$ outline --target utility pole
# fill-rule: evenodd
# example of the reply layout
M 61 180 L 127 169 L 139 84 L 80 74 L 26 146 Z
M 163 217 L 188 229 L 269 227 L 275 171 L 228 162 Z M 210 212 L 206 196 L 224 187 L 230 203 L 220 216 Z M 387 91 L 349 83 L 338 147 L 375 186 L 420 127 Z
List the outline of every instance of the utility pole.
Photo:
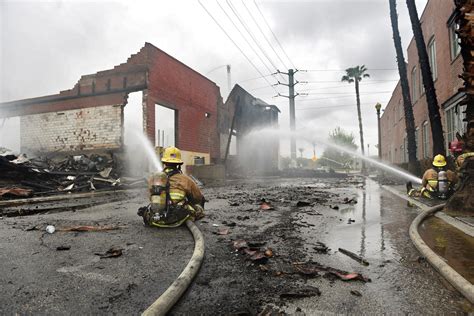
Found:
M 289 69 L 287 73 L 279 71 L 277 73 L 283 74 L 288 76 L 288 85 L 280 82 L 277 83 L 280 84 L 285 85 L 289 87 L 289 95 L 287 96 L 279 94 L 277 95 L 280 96 L 287 97 L 289 100 L 290 124 L 290 133 L 291 131 L 290 140 L 290 145 L 291 159 L 294 160 L 296 159 L 296 144 L 295 133 L 294 135 L 296 125 L 295 122 L 295 97 L 299 95 L 297 92 L 295 95 L 294 89 L 295 85 L 299 82 L 294 80 L 294 75 L 298 70 Z
M 227 73 L 227 77 L 228 89 L 230 95 L 231 87 L 231 66 L 229 63 L 228 65 L 226 65 Z
M 290 145 L 291 159 L 296 159 L 296 141 L 294 133 L 295 131 L 295 108 L 294 79 L 294 73 L 293 69 L 289 69 L 288 71 L 289 85 L 288 83 L 289 89 L 289 99 L 290 121 L 290 129 L 291 133 L 290 138 Z
M 378 133 L 378 158 L 380 159 L 382 158 L 381 137 L 381 133 L 380 116 L 381 104 L 379 103 L 378 102 L 375 106 L 377 115 Z

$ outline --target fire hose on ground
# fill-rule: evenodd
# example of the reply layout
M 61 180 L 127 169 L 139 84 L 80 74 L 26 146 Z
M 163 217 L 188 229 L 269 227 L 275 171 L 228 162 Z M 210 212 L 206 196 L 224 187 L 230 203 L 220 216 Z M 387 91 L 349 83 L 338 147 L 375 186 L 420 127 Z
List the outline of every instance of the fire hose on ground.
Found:
M 410 238 L 418 250 L 437 271 L 447 280 L 464 296 L 472 303 L 474 304 L 474 285 L 472 284 L 452 268 L 424 242 L 418 232 L 418 226 L 428 217 L 441 210 L 444 206 L 444 204 L 430 208 L 417 216 L 410 226 L 409 230 Z
M 190 285 L 193 279 L 199 270 L 203 260 L 205 247 L 203 235 L 196 225 L 188 219 L 185 224 L 193 236 L 195 243 L 193 255 L 185 268 L 179 276 L 161 296 L 141 314 L 146 316 L 165 315 L 173 307 Z

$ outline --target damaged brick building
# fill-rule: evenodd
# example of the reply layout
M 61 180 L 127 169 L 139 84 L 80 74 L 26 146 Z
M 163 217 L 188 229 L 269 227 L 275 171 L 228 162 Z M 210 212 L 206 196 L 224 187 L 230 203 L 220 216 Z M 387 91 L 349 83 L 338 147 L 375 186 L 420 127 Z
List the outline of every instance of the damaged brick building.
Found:
M 143 122 L 138 122 L 154 146 L 175 145 L 183 151 L 183 159 L 187 165 L 193 165 L 197 157 L 202 164 L 219 163 L 225 158 L 225 136 L 230 132 L 222 130 L 222 126 L 230 127 L 231 116 L 218 113 L 228 113 L 231 106 L 223 103 L 219 87 L 212 81 L 166 53 L 149 43 L 145 43 L 139 52 L 129 57 L 126 62 L 110 69 L 82 76 L 72 89 L 63 91 L 55 95 L 13 101 L 0 103 L 0 118 L 17 117 L 20 123 L 20 133 L 21 151 L 32 154 L 37 154 L 54 152 L 71 153 L 103 150 L 112 151 L 121 151 L 124 147 L 124 129 L 126 128 L 127 110 L 141 114 Z M 159 115 L 163 109 L 171 113 L 172 129 L 165 138 Z M 134 96 L 134 102 L 130 101 L 130 96 Z M 135 101 L 139 92 L 139 102 Z M 217 122 L 226 119 L 230 122 Z
M 272 131 L 268 129 L 273 129 L 278 128 L 278 117 L 280 110 L 275 105 L 271 105 L 252 95 L 236 83 L 224 105 L 224 111 L 220 111 L 219 127 L 221 138 L 221 154 L 224 158 L 229 150 L 228 141 L 233 138 L 233 142 L 235 142 L 236 157 L 233 157 L 234 167 L 239 167 L 242 172 L 246 171 L 253 174 L 273 174 L 279 169 L 279 138 L 275 135 L 271 135 Z M 263 128 L 268 130 L 264 133 L 259 133 Z M 232 138 L 229 137 L 229 130 L 232 130 Z
M 16 101 L 1 104 L 2 116 L 20 116 L 21 144 L 22 151 L 33 152 L 69 151 L 69 152 L 100 149 L 121 149 L 123 145 L 124 129 L 124 109 L 127 105 L 127 97 L 131 92 L 142 91 L 143 126 L 152 143 L 156 143 L 157 127 L 155 123 L 155 110 L 158 105 L 166 107 L 175 111 L 175 145 L 183 149 L 186 157 L 195 155 L 204 157 L 208 162 L 219 159 L 219 152 L 217 126 L 217 108 L 222 103 L 219 88 L 215 83 L 149 43 L 147 43 L 138 53 L 131 56 L 126 62 L 111 69 L 83 76 L 71 90 L 62 91 L 56 95 Z

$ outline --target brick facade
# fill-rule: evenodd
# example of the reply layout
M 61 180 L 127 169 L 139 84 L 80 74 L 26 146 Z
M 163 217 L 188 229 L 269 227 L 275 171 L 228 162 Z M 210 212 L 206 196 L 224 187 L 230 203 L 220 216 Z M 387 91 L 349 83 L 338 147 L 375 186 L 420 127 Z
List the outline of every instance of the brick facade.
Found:
M 143 91 L 143 108 L 144 128 L 150 140 L 154 144 L 155 130 L 155 104 L 159 104 L 176 110 L 176 146 L 185 151 L 209 155 L 212 161 L 219 161 L 220 151 L 217 123 L 218 117 L 218 108 L 222 103 L 219 87 L 213 82 L 179 61 L 147 42 L 144 47 L 125 62 L 111 69 L 98 72 L 94 74 L 82 76 L 73 89 L 62 91 L 58 94 L 44 97 L 7 102 L 0 104 L 0 117 L 26 116 L 22 120 L 21 136 L 23 148 L 68 151 L 79 149 L 114 149 L 121 148 L 123 144 L 123 136 L 119 140 L 120 144 L 117 144 L 118 130 L 123 131 L 123 108 L 127 103 L 127 95 L 132 92 Z M 80 129 L 94 131 L 97 139 L 78 142 L 76 135 L 72 134 L 65 127 L 76 126 L 72 132 L 80 133 Z M 112 139 L 106 139 L 98 136 L 103 134 L 101 130 L 106 125 L 114 125 Z M 109 105 L 117 105 L 112 114 L 102 110 Z M 75 119 L 76 113 L 90 113 L 87 118 Z M 47 133 L 33 134 L 42 126 Z M 38 144 L 33 144 L 29 138 L 39 139 Z M 57 116 L 57 112 L 63 112 L 68 114 Z M 97 122 L 102 119 L 103 125 Z M 98 107 L 97 111 L 92 109 Z
M 41 152 L 74 151 L 93 150 L 106 148 L 109 149 L 117 149 L 121 147 L 122 139 L 122 132 L 121 125 L 116 123 L 121 121 L 122 113 L 122 106 L 111 105 L 107 106 L 102 106 L 56 112 L 26 115 L 20 117 L 21 141 L 21 152 Z
M 146 128 L 148 136 L 154 142 L 155 128 L 155 103 L 176 110 L 176 143 L 179 148 L 186 151 L 210 154 L 211 160 L 216 161 L 220 159 L 220 150 L 217 123 L 218 117 L 217 112 L 222 100 L 219 87 L 213 82 L 167 54 L 147 43 L 145 49 L 149 63 L 148 91 L 146 117 Z
M 434 39 L 435 46 L 436 72 L 435 87 L 441 115 L 446 142 L 450 140 L 447 136 L 452 127 L 447 121 L 446 112 L 455 105 L 452 101 L 456 98 L 459 89 L 462 85 L 462 80 L 458 76 L 462 71 L 462 56 L 453 54 L 451 49 L 450 18 L 454 9 L 453 1 L 441 0 L 429 0 L 420 19 L 426 44 L 428 48 Z M 410 91 L 412 98 L 417 140 L 417 159 L 431 159 L 432 153 L 432 145 L 431 134 L 426 97 L 422 87 L 422 81 L 416 44 L 412 37 L 405 56 L 408 63 L 407 68 Z M 381 120 L 382 146 L 382 158 L 387 161 L 400 164 L 407 161 L 406 144 L 406 134 L 402 95 L 400 83 L 398 83 L 389 102 L 384 110 Z

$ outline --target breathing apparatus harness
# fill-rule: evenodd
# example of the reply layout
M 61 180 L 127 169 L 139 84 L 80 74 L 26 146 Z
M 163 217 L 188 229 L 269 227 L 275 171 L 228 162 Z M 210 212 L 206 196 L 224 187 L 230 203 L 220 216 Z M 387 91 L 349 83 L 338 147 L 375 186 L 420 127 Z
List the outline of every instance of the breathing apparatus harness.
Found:
M 173 200 L 170 185 L 170 179 L 173 175 L 181 173 L 181 169 L 172 169 L 170 168 L 154 175 L 151 185 L 149 189 L 150 195 L 150 203 L 148 207 L 148 212 L 150 216 L 148 223 L 150 225 L 162 227 L 175 227 L 181 225 L 190 215 L 189 211 L 186 207 L 186 201 L 184 195 L 184 203 L 179 202 L 175 203 Z

